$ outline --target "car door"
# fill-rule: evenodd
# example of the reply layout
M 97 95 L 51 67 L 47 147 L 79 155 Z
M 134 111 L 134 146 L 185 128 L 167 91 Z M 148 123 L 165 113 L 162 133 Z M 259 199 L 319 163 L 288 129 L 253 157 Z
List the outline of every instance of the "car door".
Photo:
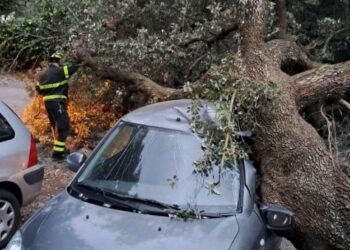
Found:
M 27 145 L 24 142 L 27 137 L 26 132 L 18 128 L 21 126 L 15 123 L 19 123 L 14 119 L 18 119 L 14 114 L 10 114 L 11 110 L 5 110 L 1 109 L 0 112 L 0 181 L 7 180 L 10 176 L 14 174 L 20 170 L 25 168 L 28 158 L 27 153 L 29 149 L 29 145 Z

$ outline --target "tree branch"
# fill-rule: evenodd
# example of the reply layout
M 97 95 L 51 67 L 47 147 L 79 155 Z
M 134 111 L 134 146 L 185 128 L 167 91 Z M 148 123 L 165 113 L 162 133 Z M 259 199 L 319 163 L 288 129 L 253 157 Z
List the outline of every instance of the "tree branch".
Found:
M 313 49 L 323 44 L 323 43 L 322 39 L 318 38 L 317 38 L 313 40 L 308 44 L 303 46 L 306 52 L 308 53 Z
M 334 32 L 329 36 L 325 42 L 323 47 L 322 50 L 322 55 L 324 56 L 328 47 L 330 41 L 337 35 L 343 32 L 350 30 L 350 27 L 346 27 L 341 29 L 340 29 Z
M 118 19 L 115 17 L 110 17 L 105 20 L 103 24 L 103 26 L 112 31 L 117 31 L 119 26 L 123 24 L 124 22 L 129 20 L 133 18 L 135 16 L 132 14 L 130 14 Z
M 198 42 L 202 42 L 207 44 L 208 48 L 209 48 L 215 43 L 223 39 L 232 32 L 238 29 L 238 27 L 237 23 L 234 23 L 222 28 L 219 33 L 212 35 L 214 36 L 206 37 L 196 37 L 184 42 L 179 44 L 180 47 L 187 47 L 192 44 Z
M 175 97 L 180 97 L 185 94 L 182 89 L 178 90 L 161 86 L 145 76 L 138 73 L 134 72 L 125 71 L 113 68 L 107 65 L 100 65 L 96 60 L 92 58 L 90 54 L 82 44 L 76 51 L 76 56 L 79 60 L 83 62 L 83 65 L 90 67 L 100 78 L 107 79 L 119 83 L 124 84 L 125 88 L 129 90 L 136 91 L 140 91 L 152 98 L 155 98 L 159 100 L 175 99 Z
M 238 27 L 240 34 L 240 48 L 243 56 L 251 50 L 255 50 L 261 47 L 263 43 L 267 12 L 267 0 L 247 0 L 243 1 L 239 0 L 236 0 L 237 13 L 238 17 Z
M 339 103 L 343 105 L 345 107 L 350 110 L 350 103 L 343 99 L 340 99 Z
M 309 104 L 315 103 L 316 101 L 321 100 L 332 98 L 336 98 L 341 99 L 342 96 L 350 90 L 350 61 L 333 65 L 323 65 L 317 68 L 295 75 L 292 79 L 295 87 L 297 104 L 298 104 L 299 108 L 302 108 Z
M 150 79 L 138 73 L 132 72 L 122 71 L 117 69 L 109 68 L 104 65 L 101 69 L 96 72 L 100 77 L 111 80 L 116 82 L 120 82 L 125 83 L 127 88 L 131 85 L 134 90 L 139 90 L 153 97 L 156 97 L 160 99 L 166 99 L 169 95 L 175 91 L 174 89 L 164 87 L 154 82 Z
M 305 66 L 305 69 L 310 69 L 319 65 L 309 59 L 307 54 L 305 52 L 295 41 L 287 40 L 276 39 L 270 41 L 266 43 L 266 47 L 272 59 L 273 63 L 275 63 L 277 67 L 281 67 L 282 63 L 288 59 L 291 59 L 296 61 Z
M 287 37 L 287 23 L 286 4 L 286 0 L 278 0 L 276 1 L 277 17 L 277 25 L 278 29 L 277 38 L 280 39 L 286 39 Z
M 269 67 L 268 59 L 265 52 L 264 44 L 264 40 L 267 12 L 267 0 L 235 0 L 238 23 L 239 34 L 238 45 L 238 55 L 242 63 L 246 67 L 241 67 L 241 73 L 249 79 L 253 81 L 257 81 L 262 82 L 268 79 L 268 72 L 267 67 L 263 68 L 260 65 L 265 65 Z
M 21 54 L 27 49 L 31 47 L 37 43 L 41 42 L 41 41 L 53 39 L 55 37 L 43 37 L 41 38 L 33 41 L 29 44 L 28 44 L 20 49 L 15 58 L 10 66 L 8 71 L 12 71 L 13 68 L 17 65 L 17 61 Z
M 186 80 L 189 79 L 190 75 L 191 76 L 193 70 L 203 59 L 207 57 L 207 52 L 206 52 L 203 54 L 194 61 L 189 68 L 188 72 L 185 77 Z
M 67 5 L 67 8 L 68 10 L 71 14 L 77 23 L 81 22 L 80 21 L 76 14 L 73 12 L 71 8 Z

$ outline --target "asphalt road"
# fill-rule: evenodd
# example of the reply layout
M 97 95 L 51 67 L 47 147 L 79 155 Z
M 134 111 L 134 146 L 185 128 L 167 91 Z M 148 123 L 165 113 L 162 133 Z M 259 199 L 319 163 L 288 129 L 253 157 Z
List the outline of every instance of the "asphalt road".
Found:
M 26 105 L 29 103 L 30 99 L 26 91 L 25 86 L 26 86 L 25 82 L 18 80 L 15 78 L 9 75 L 3 75 L 1 76 L 0 77 L 0 100 L 4 101 L 7 105 L 11 107 L 21 118 L 22 114 L 22 113 Z

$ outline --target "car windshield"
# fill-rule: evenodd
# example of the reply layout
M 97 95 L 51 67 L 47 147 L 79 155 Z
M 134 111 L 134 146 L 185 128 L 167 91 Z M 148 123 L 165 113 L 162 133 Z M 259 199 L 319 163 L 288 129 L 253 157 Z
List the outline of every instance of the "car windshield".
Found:
M 219 167 L 214 165 L 210 170 L 203 173 L 194 172 L 194 162 L 201 159 L 203 155 L 200 139 L 193 134 L 177 131 L 121 122 L 110 134 L 92 158 L 78 179 L 76 184 L 89 184 L 107 192 L 125 196 L 156 201 L 166 204 L 178 206 L 182 208 L 190 208 L 214 212 L 234 212 L 237 207 L 239 192 L 239 172 L 235 167 L 227 168 L 221 172 L 220 184 L 213 189 L 209 185 L 219 179 Z

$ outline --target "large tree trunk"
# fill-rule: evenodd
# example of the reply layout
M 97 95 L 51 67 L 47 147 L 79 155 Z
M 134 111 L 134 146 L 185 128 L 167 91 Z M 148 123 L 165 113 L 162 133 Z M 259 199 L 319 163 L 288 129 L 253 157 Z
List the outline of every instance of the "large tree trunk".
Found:
M 262 175 L 262 182 L 261 191 L 264 203 L 280 204 L 289 208 L 295 213 L 296 233 L 292 241 L 299 249 L 349 249 L 350 243 L 349 202 L 350 187 L 347 179 L 326 147 L 323 141 L 312 126 L 302 119 L 294 98 L 293 88 L 280 84 L 281 93 L 273 108 L 267 107 L 258 114 L 260 125 L 256 132 L 254 147 L 254 151 L 259 161 Z
M 345 70 L 339 71 L 340 67 L 325 66 L 309 74 L 319 74 L 305 81 L 306 76 L 299 76 L 296 85 L 293 78 L 282 72 L 279 65 L 272 61 L 270 55 L 260 48 L 259 41 L 242 36 L 241 45 L 244 50 L 241 55 L 245 64 L 245 76 L 249 75 L 251 80 L 259 82 L 274 81 L 277 85 L 280 96 L 269 106 L 264 106 L 257 115 L 259 125 L 256 131 L 253 148 L 260 165 L 262 180 L 261 191 L 264 203 L 281 204 L 291 209 L 295 214 L 296 233 L 292 240 L 299 249 L 350 249 L 350 186 L 349 181 L 339 167 L 315 129 L 302 118 L 299 113 L 300 105 L 312 101 L 317 97 L 325 97 L 330 93 L 342 93 L 339 87 L 348 84 L 349 69 L 343 66 Z M 263 8 L 263 1 L 255 1 L 238 1 L 240 5 L 255 15 L 248 15 L 244 12 L 240 15 L 242 32 L 256 30 L 255 26 L 264 27 L 264 19 L 265 11 L 252 9 L 257 8 Z M 326 86 L 325 82 L 331 83 L 338 90 L 328 91 L 332 87 Z M 246 53 L 246 51 L 255 51 L 259 48 L 258 60 L 257 53 Z M 260 72 L 253 74 L 249 72 Z
M 301 108 L 322 99 L 339 96 L 345 93 L 350 86 L 350 67 L 349 63 L 322 66 L 312 63 L 294 41 L 277 40 L 264 44 L 263 40 L 266 11 L 266 0 L 237 0 L 238 22 L 238 27 L 240 34 L 240 43 L 236 58 L 240 59 L 232 70 L 237 76 L 264 84 L 270 81 L 277 83 L 279 96 L 271 103 L 262 108 L 256 115 L 260 125 L 255 132 L 253 147 L 253 151 L 260 164 L 260 171 L 262 175 L 261 193 L 263 198 L 263 202 L 267 204 L 279 204 L 289 208 L 295 213 L 295 234 L 291 236 L 292 242 L 300 249 L 350 249 L 350 185 L 349 180 L 341 170 L 335 160 L 314 128 L 303 119 L 299 113 Z M 97 67 L 95 62 L 90 57 L 87 61 L 101 77 L 124 83 L 127 88 L 145 92 L 151 99 L 161 100 L 180 98 L 186 94 L 181 90 L 174 90 L 160 86 L 149 79 L 137 73 L 120 71 L 106 67 Z M 299 64 L 300 69 L 309 71 L 291 76 L 281 70 L 283 63 L 289 60 L 293 60 Z M 286 2 L 281 0 L 279 4 L 279 14 L 282 21 L 281 28 L 286 29 L 284 7 L 280 5 Z M 285 37 L 285 30 L 281 31 L 280 38 Z M 201 88 L 198 83 L 195 87 Z

